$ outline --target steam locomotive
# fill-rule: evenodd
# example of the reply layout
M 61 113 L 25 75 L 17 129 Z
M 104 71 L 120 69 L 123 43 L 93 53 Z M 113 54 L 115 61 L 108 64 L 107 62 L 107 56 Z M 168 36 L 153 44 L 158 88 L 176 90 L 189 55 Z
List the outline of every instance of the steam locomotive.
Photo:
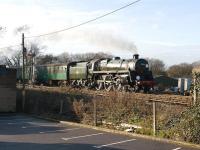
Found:
M 67 64 L 59 64 L 43 65 L 35 66 L 35 70 L 30 66 L 26 67 L 25 72 L 25 79 L 30 81 L 33 77 L 35 82 L 39 84 L 56 85 L 61 86 L 70 85 L 73 87 L 83 87 L 92 88 L 98 90 L 106 89 L 106 91 L 115 90 L 128 90 L 137 92 L 141 91 L 148 92 L 154 85 L 154 81 L 151 70 L 150 72 L 148 61 L 144 59 L 139 58 L 139 54 L 135 54 L 132 59 L 120 59 L 120 57 L 115 57 L 112 59 L 109 58 L 105 59 L 96 59 L 89 61 L 71 62 Z M 21 71 L 22 72 L 21 68 L 18 72 L 18 79 L 22 79 Z

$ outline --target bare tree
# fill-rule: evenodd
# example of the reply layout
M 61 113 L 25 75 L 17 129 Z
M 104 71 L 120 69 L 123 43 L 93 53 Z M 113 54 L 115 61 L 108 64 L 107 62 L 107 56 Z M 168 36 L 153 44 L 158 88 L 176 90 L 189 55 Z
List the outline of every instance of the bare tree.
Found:
M 45 48 L 44 47 L 39 45 L 38 43 L 30 43 L 30 45 L 28 49 L 30 53 L 34 53 L 35 56 L 38 56 L 39 55 L 41 50 Z
M 70 54 L 66 52 L 63 53 L 57 56 L 58 62 L 61 63 L 67 63 L 72 61 L 72 58 Z
M 193 67 L 200 66 L 200 60 L 198 61 L 196 61 L 192 63 L 192 65 Z
M 185 63 L 181 63 L 181 64 L 171 66 L 167 71 L 168 76 L 173 77 L 179 78 L 180 77 L 191 77 L 192 75 L 192 71 L 193 67 L 192 64 Z
M 27 62 L 26 60 L 27 65 L 33 65 L 33 60 L 40 60 L 38 59 L 43 57 L 38 57 L 41 55 L 41 51 L 45 49 L 47 47 L 43 45 L 42 45 L 37 42 L 32 42 L 27 45 L 26 46 L 27 54 L 26 56 L 27 60 L 26 58 Z M 38 63 L 34 61 L 36 65 Z
M 41 65 L 50 64 L 57 63 L 58 61 L 57 57 L 56 57 L 51 54 L 47 54 L 45 55 L 41 55 L 36 58 L 37 64 L 37 65 Z
M 10 67 L 20 67 L 22 65 L 22 61 L 23 57 L 22 54 L 22 50 L 19 49 L 21 48 L 16 49 L 10 48 L 5 51 L 7 51 L 12 52 L 11 56 L 2 56 L 2 61 L 3 59 L 4 64 Z M 33 57 L 36 57 L 40 55 L 40 51 L 46 47 L 39 45 L 41 44 L 35 43 L 30 43 L 30 44 L 26 46 L 27 51 L 25 56 L 26 62 L 25 60 L 26 65 L 32 65 L 33 60 L 32 62 Z
M 166 73 L 166 68 L 164 62 L 162 60 L 151 58 L 147 58 L 148 62 L 149 62 L 150 68 L 154 76 L 155 75 L 165 75 Z
M 7 57 L 9 56 L 4 56 L 4 61 L 5 65 L 6 65 L 10 67 L 19 67 L 21 65 L 22 59 L 22 55 L 21 50 L 17 50 L 11 55 L 13 56 Z

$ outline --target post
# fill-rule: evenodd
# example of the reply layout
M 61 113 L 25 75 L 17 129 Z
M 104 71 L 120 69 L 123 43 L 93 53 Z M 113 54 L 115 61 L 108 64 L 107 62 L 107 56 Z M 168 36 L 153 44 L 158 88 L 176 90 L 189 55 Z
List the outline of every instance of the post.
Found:
M 63 107 L 64 101 L 62 99 L 60 102 L 60 110 L 59 114 L 62 115 L 63 111 Z
M 94 96 L 93 99 L 93 116 L 94 122 L 94 126 L 97 126 L 97 110 L 96 106 L 97 108 L 96 103 L 96 96 Z
M 32 82 L 32 85 L 34 85 L 35 81 L 35 53 L 32 53 L 32 58 L 31 56 L 32 60 L 32 80 L 31 78 Z
M 22 92 L 22 108 L 24 112 L 25 110 L 25 54 L 24 39 L 24 33 L 22 33 L 22 53 L 23 57 L 22 72 L 22 79 L 23 83 Z
M 197 96 L 196 83 L 196 78 L 197 78 L 195 74 L 194 77 L 194 92 L 193 101 L 193 105 L 195 105 L 197 101 Z
M 153 135 L 156 136 L 156 103 L 157 102 L 153 101 Z

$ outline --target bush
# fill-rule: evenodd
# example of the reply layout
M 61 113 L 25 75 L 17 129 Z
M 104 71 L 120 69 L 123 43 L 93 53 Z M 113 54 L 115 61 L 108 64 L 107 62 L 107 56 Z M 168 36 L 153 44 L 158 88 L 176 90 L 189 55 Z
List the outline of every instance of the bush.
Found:
M 172 137 L 171 138 L 181 139 L 188 142 L 192 142 L 198 144 L 200 144 L 200 110 L 200 105 L 196 105 L 198 106 L 193 106 L 193 107 L 188 109 L 184 112 L 181 115 L 179 123 L 172 128 L 171 129 L 169 132 L 170 135 L 168 135 Z

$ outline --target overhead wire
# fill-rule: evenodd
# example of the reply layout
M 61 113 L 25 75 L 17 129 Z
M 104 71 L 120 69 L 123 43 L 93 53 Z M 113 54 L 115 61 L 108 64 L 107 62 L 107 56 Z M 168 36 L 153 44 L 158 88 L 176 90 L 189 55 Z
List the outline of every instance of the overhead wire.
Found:
M 116 12 L 126 8 L 130 6 L 139 2 L 140 1 L 142 0 L 137 0 L 135 1 L 130 3 L 126 5 L 112 11 L 104 14 L 93 19 L 91 19 L 89 20 L 76 25 L 69 27 L 59 30 L 43 34 L 36 35 L 27 37 L 25 37 L 26 39 L 29 38 L 34 38 L 38 37 L 47 36 L 53 34 L 54 34 L 65 31 L 73 29 L 89 23 L 92 22 L 96 21 L 97 20 L 105 17 Z
M 54 34 L 65 31 L 73 29 L 89 23 L 92 22 L 96 21 L 97 20 L 105 17 L 116 12 L 126 8 L 130 6 L 139 2 L 140 1 L 142 0 L 137 0 L 121 7 L 110 12 L 104 14 L 93 19 L 91 19 L 89 20 L 76 25 L 69 27 L 59 30 L 43 34 L 36 35 L 32 36 L 25 37 L 26 39 L 30 38 L 34 38 L 38 37 L 47 36 L 53 34 Z M 14 47 L 21 46 L 21 44 L 16 44 L 18 45 L 12 45 L 4 47 L 0 47 L 0 49 L 6 49 Z

